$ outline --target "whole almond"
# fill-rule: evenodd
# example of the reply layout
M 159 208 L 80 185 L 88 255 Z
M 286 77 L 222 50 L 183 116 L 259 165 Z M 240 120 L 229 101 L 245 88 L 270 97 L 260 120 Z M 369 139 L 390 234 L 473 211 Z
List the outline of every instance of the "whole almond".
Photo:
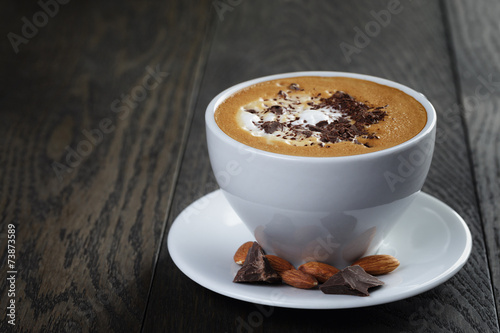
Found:
M 282 281 L 287 284 L 294 287 L 304 289 L 310 289 L 318 285 L 318 282 L 313 276 L 298 270 L 288 270 L 281 273 Z
M 396 269 L 401 263 L 394 257 L 390 255 L 370 255 L 372 256 L 367 256 L 360 259 L 354 262 L 351 266 L 358 265 L 362 267 L 368 274 L 375 275 L 381 275 L 389 273 Z
M 285 271 L 290 270 L 295 270 L 295 268 L 291 263 L 284 259 L 275 255 L 265 255 L 265 256 L 268 260 L 274 270 L 280 274 Z
M 252 246 L 253 245 L 253 241 L 248 241 L 240 246 L 235 253 L 233 258 L 236 264 L 241 265 L 244 263 L 249 250 Z
M 325 263 L 317 262 L 309 262 L 299 266 L 298 270 L 302 271 L 313 276 L 320 282 L 325 282 L 334 275 L 339 272 L 339 269 Z

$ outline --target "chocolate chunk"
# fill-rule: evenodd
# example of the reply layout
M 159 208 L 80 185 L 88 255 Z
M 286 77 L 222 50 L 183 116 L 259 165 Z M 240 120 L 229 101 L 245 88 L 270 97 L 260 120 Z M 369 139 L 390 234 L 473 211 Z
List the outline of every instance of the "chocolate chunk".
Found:
M 260 126 L 267 134 L 271 134 L 275 132 L 277 130 L 282 129 L 283 125 L 280 123 L 276 121 L 265 121 L 267 122 L 263 122 Z
M 328 125 L 328 121 L 324 120 L 323 121 L 319 121 L 315 126 L 320 128 L 323 127 L 327 126 Z
M 256 110 L 252 109 L 245 109 L 244 111 L 248 112 L 252 114 L 256 114 L 258 112 Z
M 295 83 L 291 83 L 288 88 L 291 90 L 300 90 L 300 89 L 299 85 Z
M 308 125 L 307 128 L 312 131 L 317 132 L 322 132 L 322 129 L 314 125 Z
M 385 283 L 365 272 L 360 266 L 356 265 L 357 266 L 349 266 L 334 275 L 319 287 L 321 291 L 326 294 L 341 294 L 345 295 L 368 296 L 369 294 L 368 289 L 374 287 L 383 285 Z
M 271 266 L 266 257 L 265 259 L 263 248 L 255 241 L 249 250 L 244 263 L 237 273 L 233 281 L 237 283 L 254 282 L 258 282 L 277 283 L 281 282 L 281 277 Z
M 273 113 L 277 115 L 279 115 L 283 114 L 283 108 L 281 106 L 276 105 L 269 107 L 267 110 L 267 112 L 269 112 Z

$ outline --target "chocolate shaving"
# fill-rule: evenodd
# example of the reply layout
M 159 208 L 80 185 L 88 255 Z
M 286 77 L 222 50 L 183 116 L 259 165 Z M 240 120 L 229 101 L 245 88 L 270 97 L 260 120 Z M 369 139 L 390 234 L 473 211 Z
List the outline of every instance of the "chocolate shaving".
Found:
M 386 111 L 380 110 L 384 107 L 371 108 L 367 105 L 357 101 L 351 96 L 341 91 L 337 91 L 330 98 L 321 98 L 319 104 L 314 104 L 313 108 L 316 109 L 330 107 L 342 112 L 342 117 L 330 123 L 323 121 L 318 122 L 314 127 L 310 125 L 308 128 L 313 131 L 320 132 L 320 141 L 334 143 L 342 141 L 355 141 L 358 136 L 369 138 L 369 139 L 378 138 L 374 133 L 369 133 L 366 127 L 383 120 L 386 115 Z
M 305 130 L 307 131 L 302 131 L 302 134 L 307 138 L 311 137 L 312 135 L 312 131 L 311 131 Z
M 278 283 L 281 282 L 281 277 L 271 266 L 266 257 L 265 259 L 263 248 L 255 241 L 249 250 L 243 265 L 238 271 L 233 281 L 237 283 L 256 282 Z
M 321 121 L 315 124 L 306 124 L 305 120 L 303 126 L 297 126 L 290 121 L 285 122 L 271 121 L 261 121 L 256 125 L 262 129 L 268 134 L 271 134 L 278 130 L 284 131 L 286 139 L 295 140 L 303 137 L 308 138 L 314 135 L 323 143 L 335 143 L 344 141 L 348 141 L 358 144 L 362 144 L 366 147 L 371 147 L 371 145 L 365 143 L 361 143 L 356 139 L 359 137 L 367 139 L 378 139 L 377 133 L 369 132 L 369 126 L 383 120 L 387 114 L 383 109 L 388 106 L 381 106 L 373 107 L 358 101 L 348 94 L 341 91 L 337 91 L 327 98 L 322 98 L 320 92 L 315 96 L 310 97 L 312 101 L 305 102 L 312 110 L 327 109 L 340 111 L 341 115 L 336 120 L 329 123 L 328 121 Z M 269 112 L 278 115 L 284 114 L 286 106 L 273 105 L 264 110 L 265 113 Z M 288 88 L 292 90 L 302 90 L 297 84 L 293 83 Z M 287 99 L 287 94 L 280 90 L 278 96 Z M 245 110 L 253 114 L 253 110 Z
M 288 96 L 287 95 L 286 93 L 281 90 L 278 92 L 278 96 L 284 99 L 285 100 L 286 100 Z
M 384 283 L 375 277 L 365 272 L 363 268 L 357 265 L 353 266 L 348 266 L 333 276 L 320 286 L 321 291 L 326 294 L 337 294 L 363 296 L 369 296 L 368 289 L 383 285 Z

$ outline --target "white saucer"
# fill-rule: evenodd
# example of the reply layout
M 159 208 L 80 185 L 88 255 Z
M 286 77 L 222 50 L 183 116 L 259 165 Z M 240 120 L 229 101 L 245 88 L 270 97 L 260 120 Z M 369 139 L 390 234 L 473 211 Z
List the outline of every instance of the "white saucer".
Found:
M 232 283 L 233 278 L 240 267 L 234 263 L 232 258 L 237 248 L 244 242 L 254 240 L 253 236 L 237 216 L 227 202 L 221 191 L 217 190 L 199 199 L 184 210 L 175 220 L 168 234 L 168 249 L 173 260 L 182 272 L 199 284 L 215 292 L 237 299 L 259 304 L 291 308 L 316 309 L 333 309 L 363 307 L 392 302 L 413 296 L 431 289 L 444 282 L 458 272 L 465 263 L 471 251 L 472 243 L 470 232 L 464 220 L 448 206 L 437 199 L 425 193 L 420 193 L 380 249 L 378 253 L 395 255 L 402 264 L 393 272 L 379 277 L 386 285 L 373 291 L 370 296 L 365 297 L 323 294 L 320 290 L 304 290 L 282 285 L 257 285 Z

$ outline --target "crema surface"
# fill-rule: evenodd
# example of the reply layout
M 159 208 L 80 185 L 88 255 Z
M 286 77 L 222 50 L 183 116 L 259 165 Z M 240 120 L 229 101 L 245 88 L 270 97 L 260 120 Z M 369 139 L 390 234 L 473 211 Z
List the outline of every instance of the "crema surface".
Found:
M 258 149 L 281 154 L 300 156 L 315 156 L 319 157 L 355 155 L 368 153 L 392 147 L 411 139 L 423 129 L 427 121 L 427 115 L 425 109 L 418 101 L 400 90 L 364 80 L 341 77 L 294 77 L 263 82 L 238 91 L 222 102 L 217 108 L 215 114 L 216 123 L 227 135 L 240 142 Z

